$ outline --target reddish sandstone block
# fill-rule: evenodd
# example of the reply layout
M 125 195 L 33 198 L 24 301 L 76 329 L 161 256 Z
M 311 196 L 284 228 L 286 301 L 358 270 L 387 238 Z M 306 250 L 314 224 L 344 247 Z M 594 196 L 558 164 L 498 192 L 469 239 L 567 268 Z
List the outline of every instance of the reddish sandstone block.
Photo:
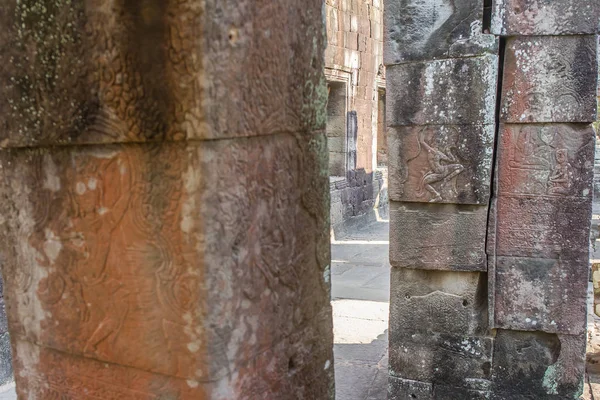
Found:
M 328 209 L 324 135 L 318 135 L 307 142 L 286 134 L 271 137 L 187 143 L 67 147 L 5 150 L 0 155 L 2 170 L 2 254 L 9 323 L 19 364 L 16 372 L 19 394 L 24 397 L 46 392 L 29 382 L 29 370 L 35 371 L 40 380 L 63 382 L 57 393 L 83 399 L 85 387 L 64 383 L 81 376 L 93 376 L 100 362 L 122 367 L 135 376 L 142 375 L 142 387 L 156 397 L 171 393 L 168 385 L 151 386 L 155 375 L 181 389 L 179 399 L 206 398 L 231 398 L 252 399 L 259 395 L 276 398 L 291 389 L 308 399 L 329 397 L 332 371 L 331 324 L 327 267 L 329 262 Z M 59 352 L 61 361 L 35 356 L 48 353 L 50 348 Z M 74 358 L 82 368 L 60 369 Z M 20 342 L 36 343 L 31 350 L 20 351 Z M 96 386 L 111 388 L 110 378 Z
M 591 210 L 595 134 L 589 125 L 551 125 L 501 125 L 498 153 L 498 194 L 495 200 L 488 244 L 489 252 L 496 255 L 587 260 L 588 249 L 589 225 Z
M 597 114 L 596 93 L 598 69 L 596 50 L 597 44 L 595 35 L 584 36 L 522 37 L 512 37 L 507 40 L 502 97 L 501 120 L 508 123 L 549 122 L 578 122 L 587 123 L 595 121 Z
M 600 17 L 600 4 L 595 0 L 579 0 L 575 2 L 568 0 L 536 0 L 532 1 L 512 0 L 494 0 L 492 8 L 492 33 L 497 35 L 512 36 L 551 35 L 596 34 Z
M 322 13 L 323 5 L 321 0 L 264 2 L 211 0 L 204 2 L 169 0 L 151 0 L 140 3 L 114 3 L 107 0 L 98 0 L 89 5 L 79 2 L 63 7 L 28 7 L 25 3 L 10 0 L 0 10 L 0 24 L 5 27 L 0 36 L 0 48 L 6 61 L 0 68 L 0 81 L 3 88 L 0 142 L 2 146 L 30 146 L 63 143 L 92 143 L 244 137 L 284 132 L 312 131 L 325 128 L 325 115 L 321 107 L 312 106 L 328 101 L 322 68 L 325 39 Z
M 487 205 L 489 200 L 495 129 L 493 125 L 443 125 L 439 126 L 430 125 L 392 128 L 388 128 L 389 166 L 389 193 L 391 201 L 425 202 Z
M 480 206 L 445 204 L 411 203 L 403 203 L 391 202 L 390 207 L 390 262 L 392 266 L 410 268 L 440 270 L 467 271 L 487 271 L 487 266 L 485 250 L 486 236 L 486 223 L 488 215 L 488 207 Z

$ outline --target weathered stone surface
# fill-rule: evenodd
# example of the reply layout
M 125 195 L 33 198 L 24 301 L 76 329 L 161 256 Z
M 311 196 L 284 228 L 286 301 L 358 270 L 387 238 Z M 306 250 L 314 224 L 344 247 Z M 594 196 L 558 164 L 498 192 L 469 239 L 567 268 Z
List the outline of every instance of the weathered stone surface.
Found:
M 592 191 L 595 134 L 590 126 L 581 124 L 525 125 L 507 125 L 501 126 L 498 153 L 498 198 L 494 199 L 488 252 L 504 256 L 515 256 L 587 260 Z
M 0 50 L 5 61 L 0 67 L 0 82 L 3 87 L 0 142 L 2 146 L 31 146 L 44 144 L 118 142 L 242 137 L 287 132 L 308 131 L 325 128 L 325 106 L 327 95 L 323 72 L 323 53 L 325 42 L 321 0 L 264 2 L 211 0 L 203 2 L 172 0 L 150 0 L 140 3 L 96 1 L 91 4 L 80 2 L 37 5 L 11 0 L 0 9 L 0 23 L 4 28 L 0 37 Z
M 20 396 L 46 396 L 32 380 L 47 381 L 68 364 L 52 391 L 82 399 L 84 387 L 73 384 L 81 377 L 96 377 L 97 367 L 107 363 L 128 370 L 119 381 L 141 380 L 132 385 L 156 396 L 171 394 L 170 380 L 181 389 L 179 399 L 198 398 L 215 389 L 209 398 L 284 398 L 291 388 L 304 399 L 326 398 L 331 394 L 332 374 L 331 317 L 329 302 L 329 241 L 325 134 L 306 140 L 289 135 L 205 142 L 69 147 L 6 150 L 0 153 L 2 169 L 2 254 L 9 322 L 18 359 L 16 377 Z M 161 376 L 167 383 L 153 387 L 154 376 Z M 97 383 L 97 390 L 108 390 L 111 384 Z
M 597 114 L 596 93 L 598 69 L 596 50 L 597 45 L 596 36 L 589 35 L 585 36 L 515 37 L 507 39 L 506 54 L 502 92 L 501 121 L 518 123 L 537 122 L 595 122 Z
M 483 34 L 483 8 L 480 0 L 469 0 L 463 1 L 451 0 L 447 2 L 399 0 L 385 0 L 384 63 L 388 65 L 411 61 L 453 57 L 480 55 L 486 53 L 497 53 L 498 47 L 497 39 L 492 35 Z
M 498 257 L 491 273 L 495 273 L 494 320 L 493 324 L 495 328 L 525 331 L 538 331 L 579 335 L 586 334 L 586 298 L 589 269 L 587 262 L 546 259 L 503 257 Z
M 389 89 L 387 93 L 386 122 L 388 126 L 438 124 L 495 124 L 496 93 L 498 66 L 498 57 L 493 55 L 488 56 L 421 62 L 389 66 L 386 70 L 386 78 Z
M 390 263 L 396 267 L 401 267 L 440 270 L 471 271 L 487 271 L 487 266 L 485 250 L 486 236 L 486 223 L 488 215 L 488 207 L 468 205 L 417 203 L 404 203 L 390 202 Z
M 464 388 L 435 384 L 434 387 L 433 398 L 436 400 L 488 400 L 491 398 L 491 392 L 484 390 L 473 390 Z
M 13 371 L 12 360 L 11 343 L 9 333 L 5 331 L 5 333 L 0 334 L 0 385 L 3 385 L 13 381 Z
M 423 126 L 388 128 L 389 164 L 389 193 L 391 201 L 427 202 L 488 205 L 489 200 L 495 129 L 494 125 L 454 125 L 448 126 L 429 125 Z
M 432 332 L 469 336 L 486 335 L 488 328 L 487 305 L 487 274 L 477 272 L 464 272 L 416 270 L 405 268 L 392 268 L 390 287 L 390 314 L 391 338 L 398 332 L 401 337 L 415 333 L 426 334 Z M 402 343 L 401 339 L 393 344 L 398 345 Z
M 582 392 L 584 373 L 585 335 L 576 336 L 558 335 L 539 332 L 523 332 L 499 330 L 494 342 L 493 385 L 493 394 L 492 399 L 497 400 L 515 399 L 522 400 L 543 398 L 551 400 L 578 399 Z
M 468 387 L 470 380 L 490 379 L 493 344 L 492 338 L 466 336 L 438 333 L 413 333 L 396 330 L 390 332 L 389 358 L 391 375 L 406 379 L 430 382 L 435 386 L 438 382 L 445 385 L 455 385 L 461 387 Z
M 419 382 L 390 376 L 388 381 L 389 389 L 389 393 L 388 400 L 432 400 L 433 386 L 431 383 Z
M 595 0 L 579 0 L 575 2 L 568 0 L 531 0 L 527 1 L 517 0 L 494 0 L 492 10 L 492 33 L 498 35 L 512 36 L 545 35 L 592 34 L 597 32 L 600 14 L 600 4 Z

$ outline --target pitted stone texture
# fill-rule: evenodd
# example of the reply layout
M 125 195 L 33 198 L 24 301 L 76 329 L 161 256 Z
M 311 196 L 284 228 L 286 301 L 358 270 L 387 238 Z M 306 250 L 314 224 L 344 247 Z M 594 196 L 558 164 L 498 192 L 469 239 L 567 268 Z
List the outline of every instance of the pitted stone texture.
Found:
M 498 68 L 498 57 L 493 55 L 488 56 L 431 61 L 389 66 L 386 70 L 387 86 L 386 122 L 388 126 L 439 124 L 495 124 L 496 95 Z
M 522 332 L 499 330 L 495 339 L 493 371 L 493 400 L 514 400 L 542 399 L 555 400 L 578 399 L 582 392 L 585 369 L 584 355 L 586 342 L 585 335 L 574 336 L 550 334 L 539 332 Z
M 252 399 L 257 397 L 284 398 L 291 391 L 306 399 L 327 398 L 332 394 L 332 335 L 328 277 L 329 241 L 325 135 L 320 133 L 308 141 L 289 135 L 205 142 L 19 149 L 1 151 L 2 172 L 2 252 L 9 322 L 14 344 L 25 341 L 37 343 L 32 350 L 17 351 L 17 390 L 23 398 L 43 390 L 29 382 L 29 377 L 46 382 L 64 364 L 44 356 L 52 347 L 64 357 L 123 366 L 142 381 L 131 385 L 145 387 L 145 393 L 157 396 L 170 394 L 169 385 L 150 386 L 156 374 L 190 386 L 176 398 L 231 398 Z M 84 399 L 83 387 L 57 381 L 53 392 Z M 60 376 L 76 382 L 79 375 L 95 377 L 95 367 L 70 367 Z M 111 384 L 97 383 L 98 391 Z M 221 392 L 208 394 L 213 386 Z
M 494 0 L 492 8 L 492 23 L 491 27 L 492 33 L 496 35 L 513 36 L 546 35 L 595 34 L 598 30 L 600 15 L 600 3 L 596 0 L 579 0 L 575 2 L 570 0 Z
M 412 61 L 418 61 L 442 58 L 457 58 L 463 56 L 471 56 L 491 53 L 496 54 L 498 49 L 497 39 L 492 35 L 483 34 L 483 8 L 480 0 L 451 0 L 447 2 L 441 2 L 433 0 L 418 1 L 408 0 L 385 0 L 384 63 L 389 65 Z
M 596 36 L 589 35 L 585 36 L 523 37 L 514 37 L 507 40 L 502 97 L 501 120 L 509 123 L 546 122 L 595 122 L 597 114 L 596 89 L 597 85 L 597 48 Z
M 545 259 L 504 257 L 497 257 L 496 262 L 490 273 L 495 273 L 494 320 L 494 328 L 580 335 L 586 333 L 586 298 L 589 269 L 587 262 Z
M 432 400 L 433 390 L 433 385 L 430 383 L 414 381 L 395 377 L 390 375 L 388 383 L 389 387 L 389 393 L 388 400 Z
M 579 124 L 517 125 L 501 125 L 498 152 L 497 180 L 498 184 L 497 197 L 493 202 L 493 208 L 487 252 L 503 256 L 514 256 L 587 260 L 589 231 L 591 211 L 595 133 L 589 125 Z
M 434 383 L 434 388 L 437 383 L 469 388 L 469 380 L 484 380 L 490 378 L 493 346 L 492 338 L 464 336 L 441 333 L 416 333 L 397 331 L 390 331 L 389 359 L 391 375 L 407 379 Z
M 484 390 L 474 390 L 446 385 L 442 385 L 436 384 L 434 387 L 434 394 L 433 398 L 436 400 L 489 400 L 491 397 L 491 392 Z
M 418 203 L 403 203 L 391 202 L 390 207 L 390 262 L 392 266 L 421 269 L 464 271 L 487 271 L 487 265 L 485 252 L 486 234 L 486 226 L 488 215 L 488 207 L 467 205 Z
M 391 338 L 397 333 L 401 336 L 408 336 L 412 333 L 426 334 L 431 332 L 470 336 L 485 335 L 488 330 L 487 303 L 487 274 L 477 272 L 455 272 L 416 270 L 405 268 L 392 268 L 391 272 L 390 295 L 390 316 Z M 403 343 L 399 340 L 396 345 Z
M 572 197 L 588 199 L 592 198 L 593 170 L 595 151 L 595 132 L 589 124 L 501 124 L 498 154 L 499 195 L 549 196 L 555 199 L 568 199 Z
M 425 202 L 487 205 L 489 200 L 495 129 L 493 125 L 430 125 L 390 128 L 388 130 L 389 162 L 389 196 L 392 201 Z
M 256 2 L 248 0 L 234 1 L 212 0 L 205 1 L 155 0 L 115 3 L 109 0 L 98 0 L 90 4 L 79 2 L 48 4 L 38 7 L 26 2 L 11 0 L 4 3 L 0 15 L 0 23 L 4 28 L 0 37 L 0 47 L 5 61 L 0 67 L 0 82 L 3 88 L 0 142 L 1 147 L 75 143 L 97 143 L 243 137 L 285 132 L 293 133 L 324 128 L 327 93 L 323 72 L 325 40 L 321 0 Z

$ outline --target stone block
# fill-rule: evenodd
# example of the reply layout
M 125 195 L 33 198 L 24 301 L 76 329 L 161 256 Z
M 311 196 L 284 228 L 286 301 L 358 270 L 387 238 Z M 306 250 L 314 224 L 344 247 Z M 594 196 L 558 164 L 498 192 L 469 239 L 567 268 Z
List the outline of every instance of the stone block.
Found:
M 312 131 L 325 127 L 324 106 L 327 100 L 323 54 L 326 46 L 323 23 L 323 2 L 319 0 L 298 1 L 288 0 L 258 4 L 250 0 L 227 2 L 212 0 L 200 3 L 163 0 L 138 7 L 123 3 L 108 7 L 102 2 L 89 7 L 80 2 L 64 10 L 59 7 L 29 7 L 22 2 L 12 1 L 6 4 L 0 16 L 0 25 L 6 27 L 0 38 L 0 47 L 7 61 L 0 71 L 3 92 L 0 101 L 2 131 L 0 137 L 2 147 L 84 143 L 104 143 L 157 140 L 214 139 Z
M 299 374 L 314 374 L 315 389 L 332 383 L 332 341 L 329 278 L 326 268 L 330 262 L 328 185 L 325 134 L 319 134 L 306 141 L 287 135 L 230 140 L 152 144 L 106 145 L 36 149 L 13 149 L 0 152 L 3 177 L 0 192 L 2 196 L 0 235 L 9 323 L 13 339 L 36 343 L 36 348 L 23 354 L 16 375 L 35 369 L 45 384 L 45 375 L 61 371 L 60 377 L 78 375 L 96 377 L 95 368 L 26 356 L 32 353 L 46 354 L 51 347 L 67 360 L 106 363 L 153 376 L 172 377 L 196 388 L 195 396 L 181 394 L 181 399 L 199 398 L 209 382 L 221 382 L 228 398 L 251 398 L 289 379 L 291 368 Z M 24 398 L 37 392 L 22 383 L 19 394 Z M 66 397 L 74 387 L 70 384 L 60 389 Z M 326 397 L 323 393 L 317 396 L 306 395 L 306 399 Z M 283 398 L 281 392 L 265 398 Z M 304 388 L 307 380 L 295 382 Z M 69 365 L 66 373 L 60 366 Z
M 484 380 L 491 377 L 491 369 L 493 346 L 493 338 L 464 336 L 440 333 L 409 333 L 397 331 L 390 331 L 389 356 L 390 374 L 396 377 L 433 383 L 434 387 L 438 383 L 468 388 L 470 380 Z
M 443 58 L 480 55 L 487 53 L 496 54 L 498 49 L 497 39 L 492 35 L 483 34 L 482 22 L 483 18 L 483 8 L 480 0 L 468 0 L 464 1 L 452 0 L 442 3 L 434 1 L 386 0 L 384 17 L 385 21 L 384 38 L 384 64 L 389 65 L 410 62 Z
M 587 283 L 589 276 L 589 267 L 587 262 L 547 259 L 504 257 L 497 257 L 489 272 L 495 274 L 494 305 L 494 328 L 524 331 L 538 331 L 578 335 L 586 334 Z
M 501 124 L 498 148 L 498 168 L 499 194 L 505 195 L 549 196 L 553 199 L 562 199 L 566 202 L 571 197 L 591 199 L 593 182 L 595 149 L 595 132 L 590 124 Z
M 501 125 L 497 159 L 498 198 L 494 199 L 488 246 L 488 252 L 504 256 L 514 256 L 587 260 L 591 211 L 595 134 L 591 127 L 583 124 L 523 125 Z
M 390 316 L 391 338 L 397 331 L 400 337 L 415 333 L 426 334 L 432 332 L 449 334 L 459 336 L 481 336 L 486 334 L 488 330 L 487 303 L 487 274 L 478 272 L 457 272 L 418 270 L 403 268 L 392 268 L 391 272 L 390 295 Z
M 491 392 L 484 390 L 474 390 L 446 385 L 442 385 L 436 384 L 434 387 L 433 396 L 434 400 L 487 400 L 491 399 Z
M 493 400 L 515 399 L 519 400 L 536 399 L 558 400 L 571 399 L 578 399 L 582 392 L 585 372 L 585 348 L 586 344 L 585 335 L 573 336 L 552 334 L 540 332 L 525 332 L 498 330 L 494 343 L 494 360 L 492 372 L 493 380 Z
M 502 92 L 502 104 L 500 116 L 502 121 L 511 123 L 580 122 L 595 122 L 597 114 L 596 89 L 597 85 L 597 48 L 596 36 L 588 35 L 586 36 L 514 37 L 507 39 Z
M 491 29 L 493 34 L 508 36 L 551 35 L 593 34 L 597 32 L 600 16 L 600 3 L 595 0 L 579 0 L 575 2 L 568 0 L 536 0 L 532 1 L 512 0 L 494 0 L 492 8 L 492 22 Z
M 388 128 L 389 168 L 389 192 L 391 201 L 426 202 L 487 205 L 489 201 L 495 130 L 493 125 L 430 125 L 426 126 L 417 126 Z
M 432 400 L 433 388 L 432 383 L 420 382 L 389 376 L 388 385 L 389 389 L 388 400 Z
M 391 202 L 390 207 L 390 262 L 391 266 L 422 269 L 464 271 L 487 271 L 487 266 L 485 250 L 488 207 L 468 205 L 417 203 L 403 203 Z
M 388 126 L 442 124 L 495 124 L 495 117 L 498 63 L 498 56 L 489 55 L 488 56 L 419 62 L 390 66 L 386 68 L 387 89 L 386 122 Z

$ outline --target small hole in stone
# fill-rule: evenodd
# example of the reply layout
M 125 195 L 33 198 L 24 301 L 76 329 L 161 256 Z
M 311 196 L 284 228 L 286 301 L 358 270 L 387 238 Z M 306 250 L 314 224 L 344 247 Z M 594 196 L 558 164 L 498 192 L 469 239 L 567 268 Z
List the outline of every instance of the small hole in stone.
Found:
M 464 307 L 467 307 L 469 303 L 468 304 L 468 300 L 464 299 L 462 303 Z
M 296 367 L 295 362 L 293 358 L 294 357 L 290 357 L 288 365 L 288 372 L 292 372 L 294 371 Z
M 410 397 L 414 399 L 418 398 L 417 397 L 415 394 L 411 394 Z
M 230 42 L 230 44 L 234 45 L 238 41 L 239 35 L 238 30 L 234 28 L 229 29 L 229 33 L 228 37 Z
M 407 294 L 406 296 L 405 294 L 405 298 L 408 300 L 411 299 L 411 296 Z

